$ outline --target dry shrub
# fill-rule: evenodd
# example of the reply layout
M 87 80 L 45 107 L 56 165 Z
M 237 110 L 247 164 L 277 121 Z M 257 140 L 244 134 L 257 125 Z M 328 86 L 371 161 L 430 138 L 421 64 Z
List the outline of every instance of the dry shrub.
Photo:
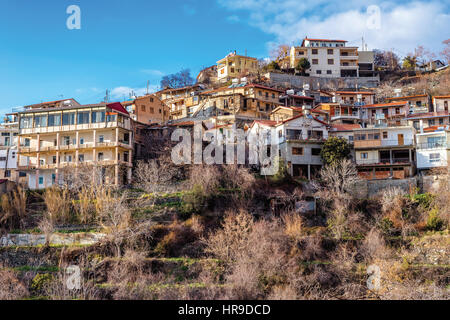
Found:
M 284 229 L 285 234 L 291 238 L 296 241 L 298 241 L 302 238 L 303 234 L 303 220 L 300 214 L 293 212 L 289 212 L 291 213 L 287 213 L 283 214 L 281 218 L 284 224 L 285 231 Z
M 361 253 L 365 260 L 369 262 L 379 258 L 385 258 L 389 255 L 389 251 L 385 244 L 383 237 L 377 229 L 373 228 L 366 236 L 362 244 L 361 248 Z
M 437 188 L 435 192 L 435 198 L 433 202 L 433 207 L 437 208 L 437 217 L 444 222 L 448 229 L 450 225 L 450 200 L 449 202 L 450 194 L 450 164 L 445 168 L 435 171 L 435 174 L 439 176 L 439 182 Z
M 86 224 L 95 222 L 96 218 L 95 199 L 95 193 L 92 187 L 88 186 L 83 186 L 78 192 L 77 196 L 78 200 L 73 202 L 77 215 L 79 222 Z
M 248 239 L 254 225 L 253 217 L 248 213 L 243 210 L 237 213 L 227 212 L 222 223 L 222 228 L 208 237 L 208 239 L 204 240 L 207 246 L 205 252 L 210 254 L 227 263 L 229 263 L 236 260 L 236 255 L 239 250 L 246 250 L 248 244 L 249 246 Z
M 143 189 L 147 192 L 151 193 L 170 192 L 174 191 L 176 188 L 176 182 L 180 173 L 179 167 L 175 166 L 169 157 L 165 157 L 158 160 L 151 160 L 147 162 L 143 161 L 138 161 L 134 172 L 134 180 L 136 187 Z
M 28 288 L 19 280 L 14 272 L 10 270 L 6 269 L 0 269 L 0 300 L 16 300 L 25 298 L 29 296 Z
M 178 220 L 174 220 L 168 227 L 169 232 L 160 240 L 155 248 L 155 252 L 160 255 L 165 256 L 179 256 L 183 251 L 187 251 L 189 248 L 189 244 L 190 244 L 199 239 L 198 228 L 202 228 L 198 224 L 193 222 L 183 223 Z M 193 230 L 197 228 L 197 231 Z M 196 248 L 200 250 L 200 247 Z
M 193 165 L 190 171 L 189 181 L 189 185 L 192 189 L 196 186 L 200 186 L 205 195 L 210 195 L 215 193 L 220 185 L 221 173 L 217 165 L 207 165 L 203 164 L 201 165 Z
M 70 222 L 71 218 L 71 201 L 69 192 L 70 191 L 66 188 L 53 187 L 46 190 L 44 194 L 44 200 L 47 209 L 46 214 L 48 218 L 55 224 L 62 223 L 66 223 Z
M 284 286 L 279 285 L 281 286 L 275 286 L 272 291 L 267 298 L 269 300 L 296 300 L 298 297 L 297 293 L 295 289 L 288 285 L 282 285 Z
M 253 186 L 255 182 L 255 177 L 251 174 L 247 168 L 234 164 L 228 164 L 222 166 L 222 187 L 229 189 L 238 189 L 246 196 L 251 196 L 253 193 Z
M 252 299 L 263 298 L 272 292 L 273 288 L 286 283 L 290 267 L 291 262 L 287 255 L 286 239 L 283 233 L 282 229 L 278 223 L 262 220 L 255 223 L 248 238 L 247 243 L 236 252 L 236 259 L 230 267 L 230 272 L 226 277 L 226 284 L 229 289 L 230 298 L 237 299 Z
M 24 228 L 25 226 L 25 220 L 27 216 L 26 206 L 27 202 L 27 195 L 26 190 L 19 186 L 8 194 L 4 193 L 1 197 L 1 206 L 2 210 L 0 213 L 0 227 L 5 229 Z

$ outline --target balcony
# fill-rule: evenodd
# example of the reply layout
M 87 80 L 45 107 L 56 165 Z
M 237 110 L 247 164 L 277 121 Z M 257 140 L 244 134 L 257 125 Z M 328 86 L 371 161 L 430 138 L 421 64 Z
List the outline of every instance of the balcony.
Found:
M 356 164 L 364 166 L 365 165 L 377 165 L 381 166 L 398 165 L 411 165 L 413 161 L 412 160 L 411 162 L 409 158 L 393 158 L 391 163 L 390 159 L 386 159 L 382 158 L 383 159 L 360 159 L 356 160 Z
M 417 144 L 417 148 L 418 150 L 422 150 L 441 149 L 449 149 L 450 151 L 450 142 L 446 142 L 445 140 L 441 141 L 431 142 L 423 143 L 419 143 Z
M 381 140 L 355 140 L 354 143 L 354 147 L 355 149 L 362 148 L 375 148 L 383 146 Z
M 130 121 L 120 122 L 114 121 L 112 122 L 104 122 L 96 123 L 78 124 L 66 125 L 45 127 L 23 128 L 20 129 L 20 134 L 27 134 L 50 133 L 54 133 L 68 131 L 78 131 L 98 129 L 113 128 L 117 127 L 122 128 L 126 130 L 131 130 L 131 126 Z
M 105 142 L 97 143 L 94 147 L 94 143 L 90 142 L 90 143 L 79 144 L 78 147 L 74 144 L 64 145 L 60 145 L 59 148 L 55 146 L 40 147 L 39 151 L 36 147 L 19 147 L 19 153 L 24 154 L 42 152 L 70 151 L 80 150 L 84 150 L 96 148 L 110 148 L 119 147 L 127 149 L 133 149 L 129 142 L 125 141 L 119 141 L 118 143 L 114 142 Z

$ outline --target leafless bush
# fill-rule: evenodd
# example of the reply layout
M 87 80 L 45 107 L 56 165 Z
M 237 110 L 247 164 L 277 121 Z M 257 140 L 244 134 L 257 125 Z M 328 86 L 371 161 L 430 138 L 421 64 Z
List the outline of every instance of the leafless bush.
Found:
M 164 159 L 144 161 L 138 161 L 134 173 L 136 186 L 143 189 L 147 192 L 151 193 L 170 192 L 176 190 L 176 179 L 179 174 L 179 168 L 173 164 L 170 158 L 164 158 Z
M 334 164 L 323 167 L 320 173 L 320 178 L 323 184 L 322 193 L 330 193 L 332 197 L 343 197 L 349 194 L 356 183 L 360 180 L 358 176 L 356 168 L 352 161 L 347 159 L 339 161 Z
M 204 192 L 210 194 L 215 192 L 220 185 L 221 172 L 217 166 L 213 165 L 206 165 L 196 165 L 192 166 L 190 173 L 189 180 L 189 184 L 192 189 L 195 186 L 200 186 Z
M 243 210 L 238 213 L 228 212 L 225 216 L 222 225 L 222 229 L 220 229 L 215 233 L 211 234 L 208 238 L 204 240 L 207 246 L 205 252 L 215 256 L 219 259 L 229 263 L 236 260 L 236 255 L 239 250 L 245 250 L 249 244 L 248 239 L 254 225 L 253 219 L 251 215 Z
M 26 190 L 19 186 L 8 194 L 3 194 L 1 197 L 1 207 L 2 209 L 0 213 L 0 227 L 4 227 L 6 229 L 20 228 L 24 228 L 25 220 L 27 216 L 27 210 L 26 206 L 27 202 L 27 195 Z
M 366 236 L 362 244 L 361 249 L 361 253 L 364 257 L 366 261 L 370 262 L 378 258 L 385 258 L 389 255 L 389 251 L 385 244 L 384 240 L 380 233 L 377 229 L 373 228 Z
M 253 193 L 253 185 L 255 182 L 255 177 L 251 174 L 247 168 L 234 164 L 222 165 L 222 179 L 223 187 L 230 189 L 239 189 L 244 195 L 249 196 Z
M 437 189 L 435 192 L 435 198 L 432 205 L 438 209 L 437 214 L 440 219 L 449 227 L 450 225 L 450 204 L 449 200 L 450 196 L 450 163 L 447 167 L 436 171 L 433 173 L 439 176 L 439 180 Z
M 14 272 L 10 270 L 6 269 L 0 269 L 0 300 L 16 300 L 25 298 L 29 296 L 28 288 L 19 280 Z

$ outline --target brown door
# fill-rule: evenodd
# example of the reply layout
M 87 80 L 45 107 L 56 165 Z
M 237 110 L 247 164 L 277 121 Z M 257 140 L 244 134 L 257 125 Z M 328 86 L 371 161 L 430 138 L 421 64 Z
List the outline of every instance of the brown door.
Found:
M 404 143 L 404 135 L 402 134 L 398 134 L 398 145 L 403 145 Z

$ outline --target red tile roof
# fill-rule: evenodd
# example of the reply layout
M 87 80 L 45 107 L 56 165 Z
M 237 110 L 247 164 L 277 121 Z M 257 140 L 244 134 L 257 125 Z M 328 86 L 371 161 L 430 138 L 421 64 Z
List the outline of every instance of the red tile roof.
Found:
M 450 98 L 450 95 L 444 95 L 442 96 L 435 96 L 432 98 L 439 99 L 446 99 Z
M 427 97 L 426 93 L 421 95 L 413 95 L 409 96 L 397 97 L 386 98 L 386 100 L 402 100 L 412 98 Z
M 389 103 L 375 104 L 367 105 L 363 105 L 362 108 L 378 108 L 382 107 L 399 106 L 404 106 L 408 103 L 406 102 L 391 102 Z
M 127 115 L 129 115 L 128 111 L 124 108 L 120 102 L 114 102 L 116 103 L 112 103 L 105 105 L 108 107 L 114 110 L 118 111 Z
M 352 131 L 352 130 L 361 128 L 362 127 L 358 124 L 333 124 L 332 127 L 333 131 Z
M 438 112 L 431 112 L 423 113 L 411 114 L 407 115 L 407 118 L 410 119 L 431 118 L 429 117 L 446 117 L 446 116 L 450 117 L 450 113 L 446 111 L 442 111 Z

